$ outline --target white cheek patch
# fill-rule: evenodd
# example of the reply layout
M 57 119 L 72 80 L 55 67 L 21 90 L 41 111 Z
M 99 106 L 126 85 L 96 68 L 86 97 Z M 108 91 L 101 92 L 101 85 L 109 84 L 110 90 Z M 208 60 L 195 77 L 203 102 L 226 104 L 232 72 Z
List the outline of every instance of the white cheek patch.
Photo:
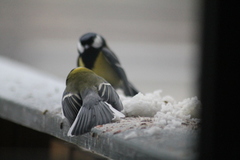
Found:
M 79 43 L 81 42 L 78 42 L 77 47 L 78 51 L 81 53 L 85 52 L 84 51 L 84 49 L 83 46 Z
M 103 43 L 102 38 L 98 35 L 97 35 L 94 40 L 94 41 L 92 45 L 92 47 L 96 48 L 100 48 L 101 47 Z

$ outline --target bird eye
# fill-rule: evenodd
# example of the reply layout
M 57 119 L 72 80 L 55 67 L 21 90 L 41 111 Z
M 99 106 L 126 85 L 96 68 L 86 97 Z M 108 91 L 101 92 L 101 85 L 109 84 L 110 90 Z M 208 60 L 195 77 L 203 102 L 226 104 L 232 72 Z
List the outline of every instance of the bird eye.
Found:
M 103 43 L 102 38 L 98 35 L 97 35 L 94 40 L 92 46 L 92 47 L 96 48 L 100 48 L 101 47 Z
M 84 51 L 84 49 L 80 42 L 78 42 L 77 47 L 77 48 L 79 52 L 79 53 L 83 53 Z

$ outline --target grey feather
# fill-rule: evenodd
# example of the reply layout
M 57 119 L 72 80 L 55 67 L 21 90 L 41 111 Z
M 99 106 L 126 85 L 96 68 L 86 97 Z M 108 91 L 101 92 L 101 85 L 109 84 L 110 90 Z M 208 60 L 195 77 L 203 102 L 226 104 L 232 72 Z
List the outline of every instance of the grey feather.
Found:
M 99 100 L 97 104 L 96 101 L 91 100 L 95 103 L 88 102 L 84 103 L 78 114 L 74 122 L 69 130 L 68 135 L 70 136 L 83 134 L 90 131 L 94 126 L 105 124 L 111 122 L 114 116 L 112 111 L 110 110 L 108 105 L 104 102 Z
M 74 94 L 65 92 L 63 94 L 62 101 L 62 105 L 64 117 L 65 116 L 68 120 L 71 125 L 74 121 L 80 109 L 82 104 L 82 100 L 78 94 Z
M 120 64 L 119 60 L 118 59 L 114 53 L 108 48 L 107 47 L 103 47 L 102 50 L 102 52 L 104 56 L 109 63 L 117 74 L 121 80 L 122 80 L 123 84 L 122 88 L 124 92 L 127 96 L 132 96 L 136 95 L 139 91 L 130 83 L 129 82 L 126 75 L 124 70 Z
M 104 101 L 105 101 L 111 105 L 113 105 L 111 106 L 119 111 L 122 111 L 123 109 L 123 107 L 119 97 L 114 88 L 108 83 L 101 83 L 98 87 L 98 93 L 101 97 L 103 100 Z

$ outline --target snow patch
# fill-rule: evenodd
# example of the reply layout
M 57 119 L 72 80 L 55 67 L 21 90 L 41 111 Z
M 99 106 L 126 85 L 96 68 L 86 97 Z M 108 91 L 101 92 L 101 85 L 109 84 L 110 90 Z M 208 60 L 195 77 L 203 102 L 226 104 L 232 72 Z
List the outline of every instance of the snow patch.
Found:
M 148 93 L 144 94 L 143 93 L 139 93 L 133 97 L 127 97 L 123 95 L 120 95 L 120 98 L 122 101 L 124 108 L 122 112 L 127 116 L 135 116 L 150 117 L 154 117 L 159 111 L 160 113 L 158 114 L 165 114 L 169 117 L 173 116 L 183 118 L 185 119 L 190 117 L 195 118 L 199 118 L 200 106 L 200 102 L 197 97 L 190 98 L 184 99 L 184 100 L 180 102 L 176 102 L 173 97 L 169 96 L 166 96 L 162 97 L 161 95 L 162 91 L 161 90 L 157 90 L 152 93 Z
M 148 93 L 144 94 L 143 93 L 139 93 L 133 97 L 127 97 L 123 95 L 120 95 L 124 108 L 122 112 L 128 117 L 152 117 L 152 124 L 146 132 L 150 134 L 158 132 L 161 129 L 166 130 L 170 130 L 180 128 L 188 127 L 193 128 L 197 128 L 200 121 L 199 116 L 201 109 L 201 104 L 197 97 L 187 98 L 179 102 L 175 101 L 173 97 L 169 96 L 161 96 L 162 90 L 157 90 L 152 93 Z

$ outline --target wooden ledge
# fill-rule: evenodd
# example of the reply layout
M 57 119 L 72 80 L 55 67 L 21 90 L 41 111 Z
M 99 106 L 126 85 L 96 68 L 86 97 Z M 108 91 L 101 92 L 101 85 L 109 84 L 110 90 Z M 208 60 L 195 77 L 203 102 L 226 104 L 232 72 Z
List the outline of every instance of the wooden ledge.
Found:
M 68 142 L 72 143 L 80 147 L 114 159 L 124 159 L 128 160 L 133 159 L 183 159 L 196 159 L 197 154 L 196 147 L 197 133 L 193 131 L 192 133 L 179 131 L 173 132 L 161 130 L 158 134 L 147 134 L 144 129 L 132 129 L 116 132 L 107 131 L 102 127 L 96 127 L 92 129 L 92 131 L 81 136 L 73 137 L 67 137 L 67 133 L 69 126 L 65 119 L 62 118 L 61 111 L 61 99 L 63 91 L 65 87 L 65 80 L 59 80 L 50 75 L 45 74 L 23 65 L 5 58 L 0 56 L 0 80 L 1 84 L 0 95 L 0 117 L 7 120 L 56 137 Z

